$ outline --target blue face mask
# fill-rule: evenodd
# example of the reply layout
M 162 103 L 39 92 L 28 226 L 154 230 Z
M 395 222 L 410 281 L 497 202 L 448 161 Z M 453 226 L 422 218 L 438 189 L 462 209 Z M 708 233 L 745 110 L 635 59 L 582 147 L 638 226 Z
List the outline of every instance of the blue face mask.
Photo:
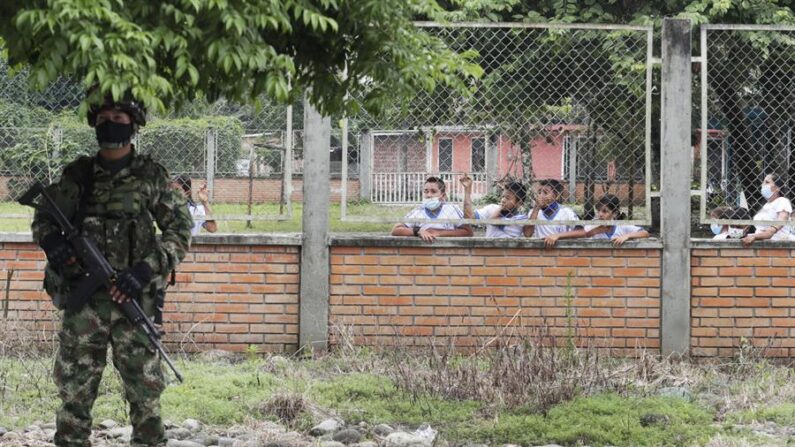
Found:
M 718 235 L 721 234 L 723 226 L 718 224 L 712 224 L 711 223 L 710 228 L 714 235 Z
M 434 211 L 440 207 L 441 205 L 441 200 L 438 198 L 429 198 L 423 200 L 423 207 L 428 210 L 430 211 Z

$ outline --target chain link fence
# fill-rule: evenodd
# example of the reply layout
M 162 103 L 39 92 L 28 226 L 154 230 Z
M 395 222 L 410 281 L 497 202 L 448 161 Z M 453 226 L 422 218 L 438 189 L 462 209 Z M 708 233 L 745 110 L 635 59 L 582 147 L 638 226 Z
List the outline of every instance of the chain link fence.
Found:
M 286 160 L 292 160 L 292 131 L 293 107 L 275 105 L 265 101 L 259 106 L 242 106 L 221 100 L 211 104 L 199 100 L 165 116 L 152 116 L 135 138 L 136 147 L 141 153 L 150 155 L 166 167 L 173 177 L 190 178 L 194 186 L 193 198 L 198 201 L 197 190 L 206 184 L 214 219 L 236 226 L 232 221 L 249 221 L 266 220 L 286 220 L 292 218 L 290 190 L 285 174 Z M 79 156 L 94 154 L 97 149 L 94 131 L 76 113 L 85 93 L 79 84 L 61 78 L 40 93 L 28 89 L 26 70 L 11 74 L 5 60 L 0 60 L 0 219 L 30 218 L 32 211 L 14 202 L 35 179 L 49 183 L 57 180 L 64 166 Z
M 739 25 L 704 25 L 700 32 L 701 60 L 700 125 L 694 132 L 694 157 L 700 164 L 700 185 L 701 200 L 700 219 L 701 223 L 750 224 L 752 216 L 759 212 L 768 201 L 761 191 L 766 176 L 771 176 L 782 197 L 791 198 L 795 169 L 792 158 L 795 133 L 795 27 Z M 766 217 L 763 213 L 757 216 L 756 223 L 774 224 L 775 214 Z
M 476 50 L 484 75 L 473 87 L 471 96 L 463 96 L 442 87 L 430 94 L 421 91 L 406 107 L 396 107 L 381 116 L 360 116 L 347 119 L 348 141 L 355 142 L 360 188 L 358 197 L 349 193 L 342 202 L 353 204 L 343 211 L 343 220 L 378 222 L 394 221 L 421 201 L 424 179 L 432 175 L 445 179 L 449 201 L 460 202 L 464 193 L 458 179 L 465 173 L 473 179 L 473 196 L 476 205 L 499 202 L 499 184 L 516 179 L 529 188 L 531 209 L 540 180 L 554 180 L 564 187 L 560 201 L 572 207 L 582 219 L 595 219 L 595 204 L 605 194 L 617 195 L 630 223 L 650 224 L 650 156 L 652 53 L 652 28 L 625 26 L 493 24 L 449 24 L 421 23 L 422 27 L 457 51 Z M 373 214 L 373 205 L 385 205 L 385 211 Z M 349 143 L 345 152 L 353 154 L 353 145 Z

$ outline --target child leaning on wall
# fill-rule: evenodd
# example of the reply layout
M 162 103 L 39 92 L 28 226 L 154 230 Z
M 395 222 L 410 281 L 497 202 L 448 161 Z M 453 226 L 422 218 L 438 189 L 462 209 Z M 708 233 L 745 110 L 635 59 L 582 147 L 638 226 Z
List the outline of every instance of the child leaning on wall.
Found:
M 474 209 L 471 196 L 472 186 L 472 179 L 465 174 L 459 181 L 464 189 L 464 200 L 463 209 L 464 217 L 468 219 L 498 219 L 507 221 L 526 220 L 528 216 L 520 211 L 526 199 L 526 188 L 521 182 L 509 181 L 502 185 L 501 199 L 499 204 L 490 204 L 476 210 Z M 486 237 L 493 238 L 517 238 L 523 235 L 523 225 L 495 225 L 489 224 L 486 228 Z
M 548 235 L 545 239 L 545 244 L 548 248 L 554 246 L 558 239 L 579 238 L 606 239 L 612 241 L 614 246 L 620 246 L 629 239 L 637 239 L 649 237 L 649 233 L 642 228 L 634 225 L 586 225 L 584 228 L 562 233 Z M 598 202 L 596 207 L 597 213 L 596 218 L 599 220 L 624 220 L 626 217 L 620 208 L 620 201 L 618 197 L 610 194 L 605 194 Z
M 428 223 L 399 223 L 394 226 L 391 233 L 392 236 L 410 236 L 419 237 L 426 242 L 432 242 L 438 237 L 467 237 L 473 234 L 472 228 L 468 225 L 445 222 L 433 222 L 438 219 L 463 219 L 463 213 L 458 206 L 447 202 L 446 189 L 444 181 L 437 177 L 431 176 L 426 179 L 423 188 L 423 203 L 405 216 L 406 219 L 419 219 L 428 220 Z
M 747 226 L 737 225 L 731 225 L 711 224 L 710 229 L 714 235 L 712 240 L 717 240 L 738 239 L 742 238 L 747 230 Z M 751 216 L 747 209 L 743 208 L 717 207 L 710 212 L 710 218 L 715 219 L 740 220 L 750 220 Z
M 570 208 L 560 203 L 560 198 L 563 191 L 563 186 L 559 181 L 552 179 L 540 180 L 536 195 L 535 205 L 528 218 L 531 220 L 541 220 L 550 222 L 559 221 L 568 221 L 579 220 L 577 214 Z M 563 224 L 556 225 L 552 224 L 545 224 L 543 225 L 525 225 L 523 232 L 524 236 L 540 238 L 545 238 L 549 235 L 568 232 L 581 227 Z

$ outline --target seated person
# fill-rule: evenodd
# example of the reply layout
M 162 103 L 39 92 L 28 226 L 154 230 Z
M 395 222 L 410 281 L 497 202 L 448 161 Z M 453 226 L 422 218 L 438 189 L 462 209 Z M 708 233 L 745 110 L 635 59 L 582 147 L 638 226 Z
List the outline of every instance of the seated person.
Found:
M 748 247 L 758 240 L 785 240 L 789 239 L 789 232 L 784 222 L 788 220 L 792 211 L 791 201 L 782 195 L 781 188 L 783 184 L 782 179 L 777 175 L 773 174 L 769 174 L 764 178 L 761 190 L 761 194 L 767 201 L 760 210 L 754 215 L 753 220 L 758 221 L 771 221 L 778 220 L 783 221 L 781 225 L 767 225 L 765 224 L 755 225 L 755 232 L 742 238 L 743 245 Z
M 520 212 L 526 198 L 526 188 L 521 182 L 509 181 L 502 186 L 502 194 L 500 203 L 487 205 L 474 211 L 471 197 L 472 179 L 465 175 L 459 180 L 464 189 L 464 217 L 468 219 L 499 219 L 508 221 L 515 220 L 527 220 L 527 215 Z M 486 237 L 495 238 L 517 238 L 522 236 L 523 225 L 495 225 L 489 224 L 486 228 Z
M 742 238 L 747 230 L 746 226 L 729 225 L 711 224 L 710 229 L 714 235 L 713 240 L 739 239 Z M 710 212 L 710 218 L 715 219 L 740 220 L 751 220 L 751 217 L 747 209 L 743 208 L 717 207 Z
M 633 225 L 594 225 L 590 226 L 586 225 L 583 229 L 578 229 L 568 232 L 549 235 L 545 239 L 545 245 L 548 247 L 553 247 L 558 239 L 577 238 L 607 239 L 612 241 L 614 246 L 620 246 L 629 239 L 637 239 L 649 237 L 649 232 L 640 227 Z M 599 220 L 624 220 L 627 216 L 620 210 L 620 201 L 618 197 L 610 194 L 605 194 L 598 202 L 596 207 L 597 213 L 596 218 Z
M 432 176 L 426 179 L 423 189 L 423 195 L 424 199 L 422 205 L 409 212 L 404 218 L 411 219 L 421 219 L 428 220 L 428 223 L 399 223 L 394 226 L 391 233 L 392 236 L 417 236 L 430 243 L 438 237 L 466 237 L 474 235 L 471 226 L 463 224 L 436 222 L 432 222 L 436 219 L 463 219 L 463 213 L 458 206 L 446 202 L 446 187 L 444 181 L 437 177 Z
M 552 222 L 561 220 L 566 221 L 579 220 L 577 214 L 570 208 L 559 203 L 560 197 L 563 191 L 563 186 L 559 181 L 552 179 L 547 179 L 539 181 L 539 187 L 536 194 L 536 203 L 528 218 L 531 220 L 540 220 Z M 563 233 L 579 228 L 571 225 L 525 225 L 523 232 L 524 236 L 539 238 L 544 238 L 552 234 Z

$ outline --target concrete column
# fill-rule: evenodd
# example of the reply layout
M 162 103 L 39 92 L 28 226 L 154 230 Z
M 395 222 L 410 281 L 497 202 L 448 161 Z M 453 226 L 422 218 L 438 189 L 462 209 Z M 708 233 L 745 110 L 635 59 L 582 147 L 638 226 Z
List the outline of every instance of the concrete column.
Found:
M 691 288 L 690 229 L 691 204 L 690 199 L 691 167 L 690 156 L 692 91 L 691 78 L 691 22 L 685 19 L 664 19 L 662 35 L 661 169 L 661 234 L 663 241 L 662 274 L 661 346 L 663 355 L 688 352 L 690 347 L 690 296 Z
M 215 191 L 214 182 L 216 162 L 217 136 L 217 129 L 207 129 L 206 134 L 206 181 L 208 186 L 210 202 L 214 199 L 214 195 Z M 254 162 L 252 158 L 250 161 L 250 168 L 252 168 Z
M 372 158 L 373 151 L 372 144 L 373 141 L 371 132 L 368 130 L 361 132 L 359 170 L 360 194 L 360 199 L 365 200 L 370 200 L 371 196 L 371 180 Z
M 323 350 L 327 348 L 329 307 L 329 249 L 328 245 L 330 145 L 331 122 L 329 117 L 323 117 L 304 96 L 304 162 L 303 185 L 303 241 L 301 253 L 300 283 L 299 330 L 299 347 Z

